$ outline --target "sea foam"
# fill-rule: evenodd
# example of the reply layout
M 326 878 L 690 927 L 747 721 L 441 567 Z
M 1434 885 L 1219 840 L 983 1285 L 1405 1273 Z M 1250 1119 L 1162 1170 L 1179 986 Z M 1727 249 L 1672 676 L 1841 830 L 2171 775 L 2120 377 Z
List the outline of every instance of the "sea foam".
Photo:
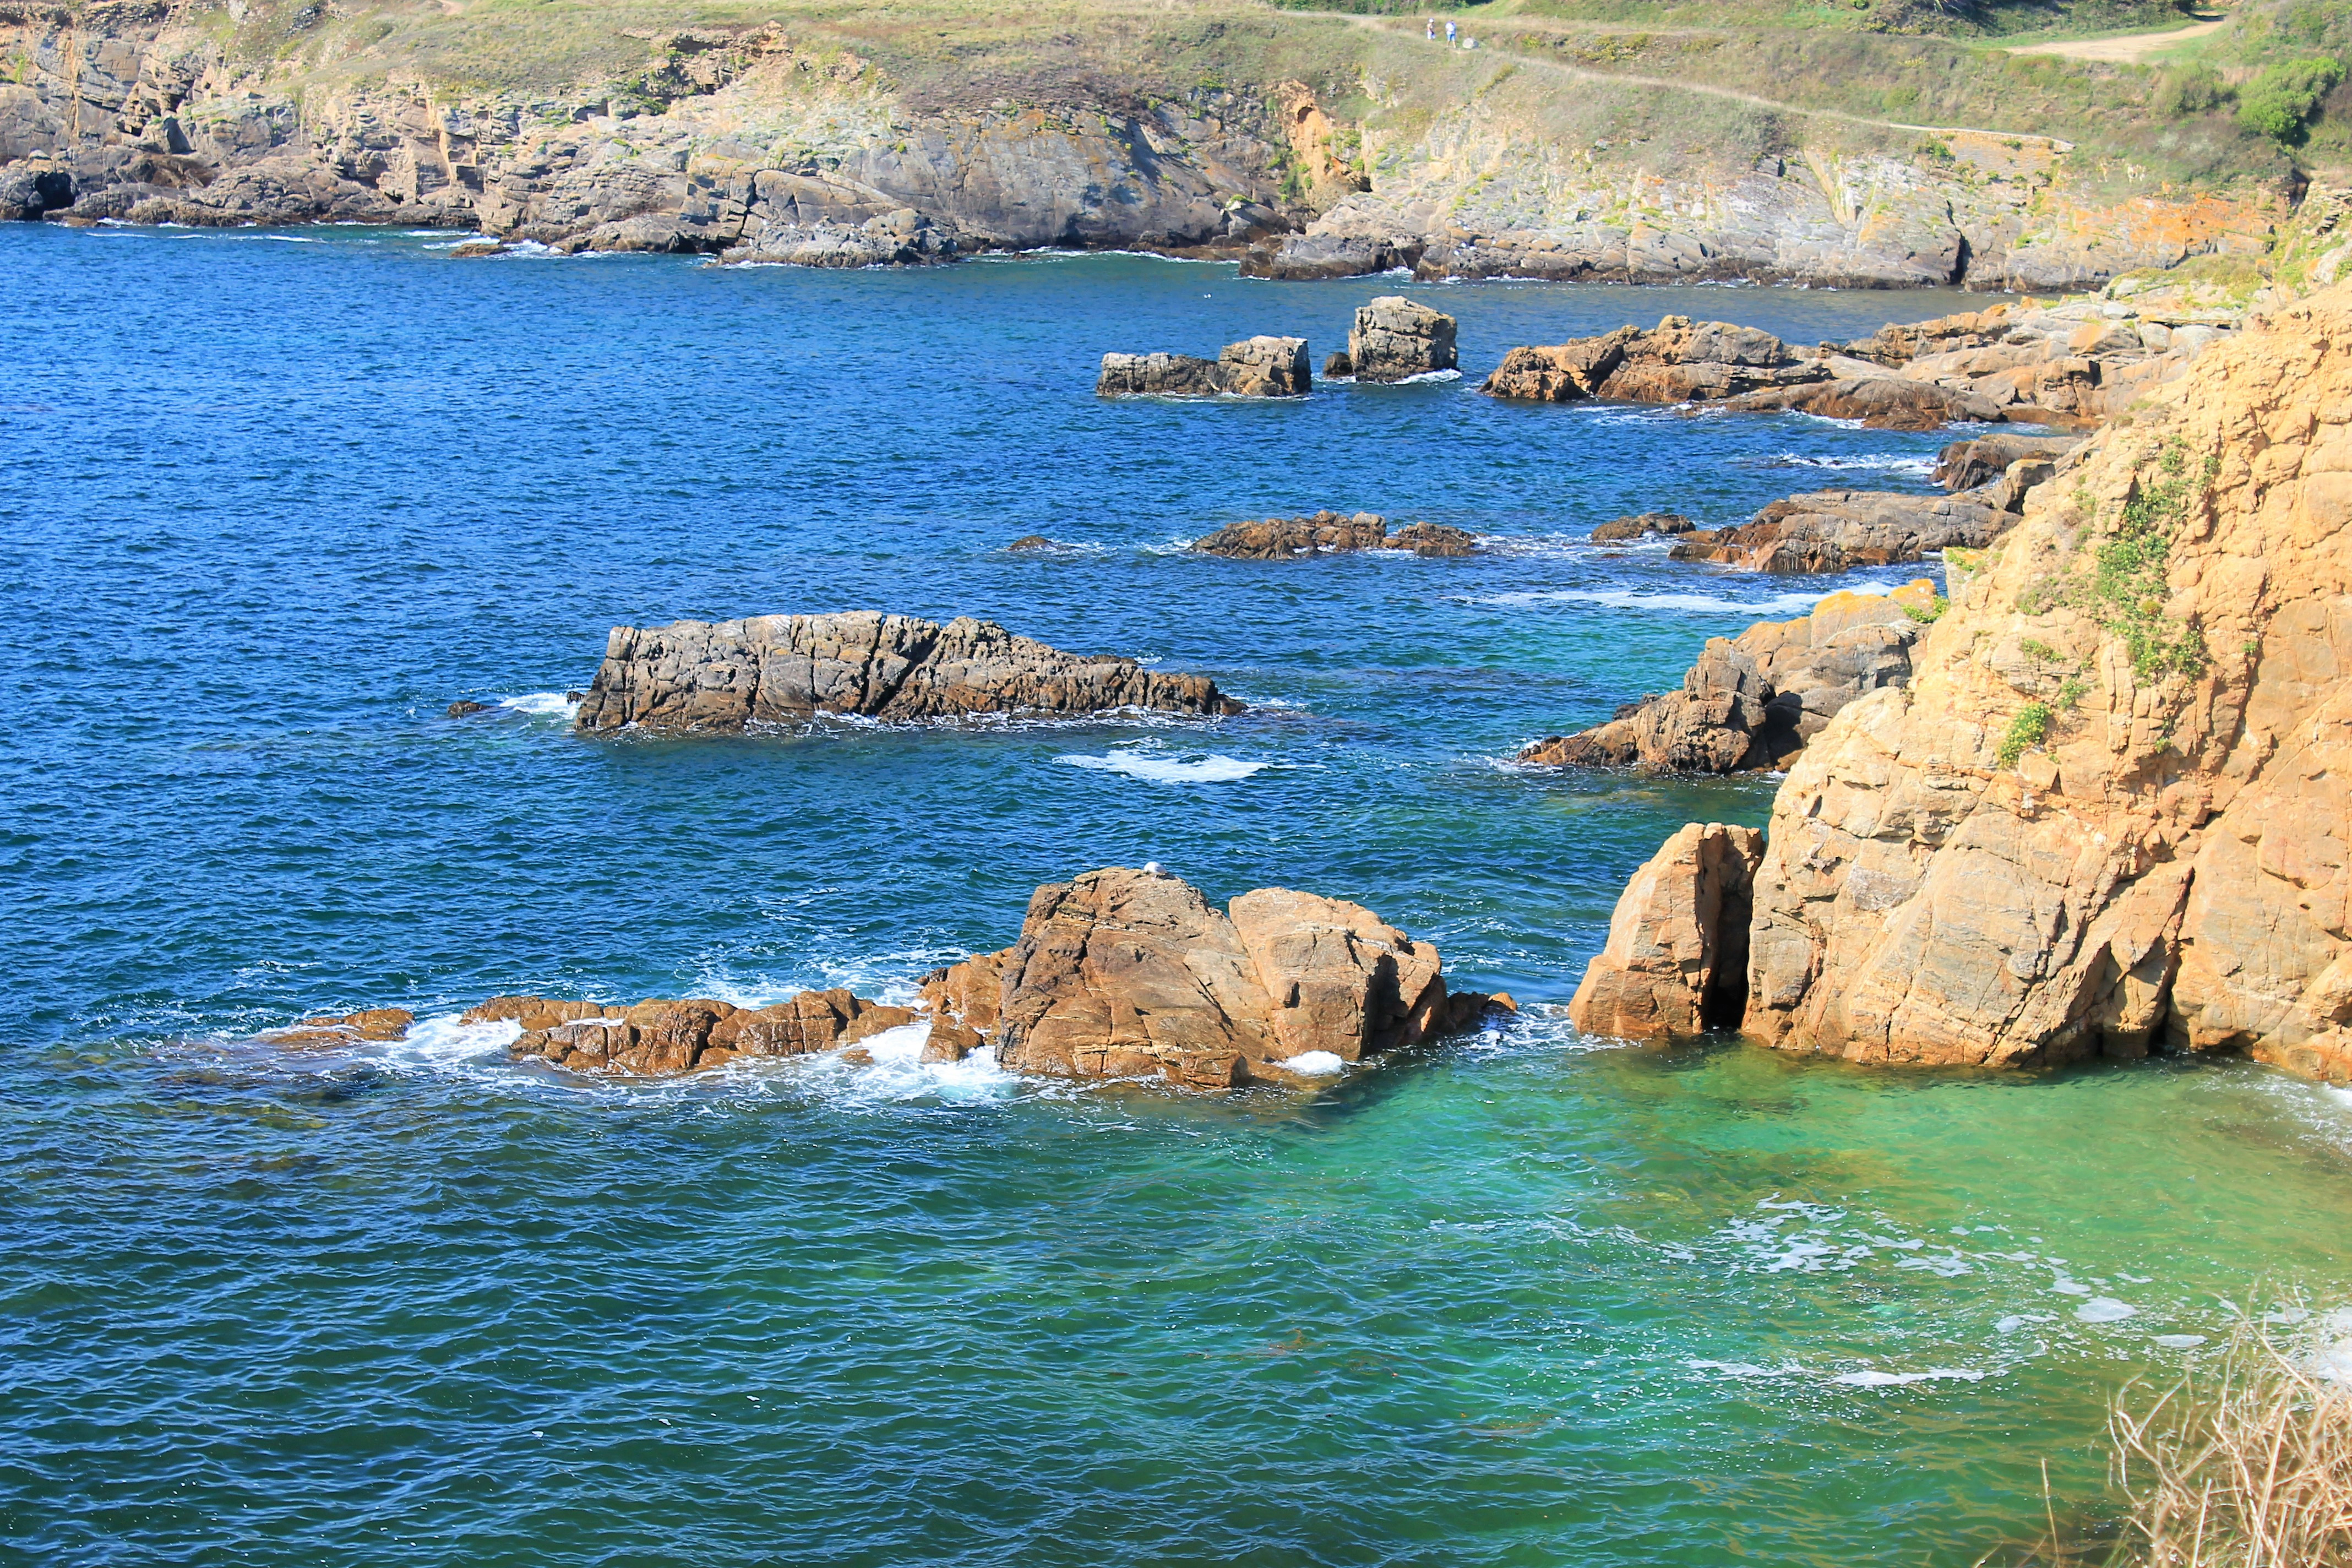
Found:
M 1247 761 L 1213 753 L 1192 762 L 1132 752 L 1114 752 L 1107 755 L 1066 754 L 1054 758 L 1056 763 L 1097 771 L 1110 772 L 1155 783 L 1178 784 L 1233 782 L 1251 776 L 1269 765 L 1265 762 Z

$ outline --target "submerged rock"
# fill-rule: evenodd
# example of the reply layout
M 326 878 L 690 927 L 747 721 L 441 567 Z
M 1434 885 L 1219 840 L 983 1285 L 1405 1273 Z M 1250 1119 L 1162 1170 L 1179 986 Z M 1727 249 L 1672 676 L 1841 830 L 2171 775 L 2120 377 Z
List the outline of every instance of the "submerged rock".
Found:
M 784 1003 L 751 1010 L 715 999 L 647 1000 L 627 1007 L 516 994 L 492 998 L 462 1015 L 464 1024 L 515 1021 L 522 1031 L 509 1049 L 516 1058 L 538 1058 L 575 1071 L 661 1077 L 714 1067 L 740 1058 L 782 1058 L 825 1052 L 914 1020 L 913 1010 L 879 1004 L 839 988 L 798 994 Z
M 1709 563 L 1758 572 L 1811 574 L 1845 571 L 1855 567 L 1911 563 L 1948 547 L 1981 548 L 1996 541 L 2016 522 L 2018 514 L 2000 504 L 2010 498 L 1984 492 L 1941 496 L 1828 489 L 1790 497 L 1766 506 L 1748 523 L 1720 530 L 1694 531 L 1678 540 L 1669 552 L 1673 560 Z
M 1448 994 L 1434 947 L 1413 941 L 1356 904 L 1285 889 L 1257 889 L 1216 910 L 1190 883 L 1155 870 L 1112 868 L 1037 889 L 1014 946 L 964 961 L 928 978 L 924 991 L 933 1008 L 932 1040 L 942 1058 L 992 1045 L 1000 1066 L 1017 1072 L 1078 1078 L 1154 1078 L 1193 1089 L 1230 1089 L 1254 1082 L 1311 1083 L 1316 1067 L 1346 1065 L 1475 1023 L 1490 1000 L 1475 994 Z
M 1005 547 L 1008 552 L 1048 552 L 1066 548 L 1046 536 L 1033 534 L 1015 539 Z
M 1328 510 L 1309 516 L 1286 519 L 1276 518 L 1230 524 L 1192 542 L 1192 551 L 1233 559 L 1270 561 L 1378 550 L 1409 551 L 1422 556 L 1459 557 L 1476 553 L 1476 537 L 1461 528 L 1419 521 L 1390 534 L 1383 518 L 1372 513 L 1340 514 Z
M 1715 1029 L 1738 1027 L 1745 1009 L 1752 877 L 1763 853 L 1763 834 L 1754 828 L 1693 823 L 1680 829 L 1635 873 L 1613 910 L 1606 945 L 1589 965 L 1570 1005 L 1570 1022 L 1584 1033 L 1634 1039 L 1691 1038 Z
M 415 1020 L 413 1012 L 399 1008 L 366 1009 L 341 1016 L 323 1016 L 306 1018 L 288 1028 L 271 1032 L 265 1037 L 274 1045 L 304 1047 L 328 1047 L 370 1042 L 392 1042 L 404 1039 Z
M 445 710 L 445 718 L 460 719 L 492 710 L 495 705 L 468 700 L 459 700 L 451 702 Z
M 1108 353 L 1102 358 L 1097 390 L 1097 395 L 1213 396 L 1224 395 L 1267 397 L 1307 395 L 1313 383 L 1305 339 L 1259 336 L 1225 346 L 1217 361 L 1165 353 L 1140 354 Z
M 1456 323 L 1454 318 L 1397 295 L 1376 298 L 1356 310 L 1347 353 L 1350 372 L 1360 383 L 1394 383 L 1417 375 L 1456 368 Z
M 1537 742 L 1520 752 L 1517 761 L 1531 765 L 1633 766 L 1647 772 L 1724 773 L 1785 766 L 1844 706 L 1866 693 L 1909 681 L 1912 652 L 1937 602 L 1932 582 L 1923 578 L 1889 595 L 1842 593 L 1829 595 L 1804 618 L 1755 624 L 1735 639 L 1711 638 L 1677 692 L 1647 697 L 1592 729 Z
M 855 715 L 905 721 L 1003 714 L 1086 714 L 1129 708 L 1198 715 L 1237 714 L 1244 707 L 1202 677 L 1153 672 L 1128 658 L 1069 654 L 980 620 L 961 617 L 945 625 L 908 616 L 863 611 L 818 616 L 769 616 L 716 623 L 688 620 L 656 627 L 613 627 L 604 661 L 578 709 L 574 725 L 585 733 L 631 726 L 674 731 L 738 731 L 750 724 L 802 722 L 816 715 Z
M 1668 536 L 1691 534 L 1696 526 L 1693 520 L 1680 514 L 1653 512 L 1618 518 L 1597 526 L 1589 538 L 1595 544 L 1629 542 L 1654 535 Z

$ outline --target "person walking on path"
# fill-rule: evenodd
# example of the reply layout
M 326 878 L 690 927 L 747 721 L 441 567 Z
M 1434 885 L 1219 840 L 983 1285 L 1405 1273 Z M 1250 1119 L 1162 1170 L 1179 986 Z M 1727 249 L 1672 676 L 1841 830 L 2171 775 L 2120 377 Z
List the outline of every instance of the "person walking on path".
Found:
M 1436 37 L 1436 23 L 1433 16 L 1427 20 L 1426 37 L 1429 41 L 1434 41 Z
M 1457 28 L 1454 20 L 1449 19 L 1445 25 L 1445 38 L 1450 47 L 1455 46 Z

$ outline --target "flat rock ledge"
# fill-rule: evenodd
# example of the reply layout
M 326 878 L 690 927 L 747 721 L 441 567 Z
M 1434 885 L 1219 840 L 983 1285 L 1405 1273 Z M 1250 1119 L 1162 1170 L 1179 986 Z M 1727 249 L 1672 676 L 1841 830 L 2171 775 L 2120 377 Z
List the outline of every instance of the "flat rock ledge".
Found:
M 2182 372 L 2197 355 L 2225 334 L 2220 326 L 2168 321 L 2164 312 L 2088 300 L 2051 307 L 2000 305 L 1914 324 L 1888 325 L 1866 339 L 1801 349 L 1757 329 L 1669 315 L 1650 330 L 1629 326 L 1562 344 L 1513 348 L 1481 386 L 1490 396 L 1531 401 L 1569 402 L 1597 398 L 1654 404 L 1708 405 L 1749 412 L 1793 411 L 1890 429 L 1930 430 L 1958 420 L 2083 426 L 2096 424 Z
M 1255 1083 L 1309 1085 L 1351 1064 L 1472 1026 L 1492 1007 L 1515 1010 L 1508 997 L 1448 992 L 1435 947 L 1412 939 L 1355 903 L 1276 888 L 1244 893 L 1218 910 L 1191 883 L 1152 868 L 1109 868 L 1036 889 L 1014 945 L 934 972 L 922 987 L 934 1016 L 925 1058 L 948 1060 L 986 1047 L 1008 1071 L 1083 1079 L 1154 1079 L 1189 1089 L 1226 1089 Z
M 1383 518 L 1368 512 L 1344 514 L 1326 510 L 1310 516 L 1236 522 L 1195 541 L 1190 548 L 1196 552 L 1239 560 L 1271 561 L 1370 551 L 1403 551 L 1425 557 L 1464 557 L 1477 553 L 1476 537 L 1466 531 L 1448 525 L 1417 522 L 1390 533 Z
M 1204 677 L 1150 671 L 1129 658 L 1071 654 L 1013 634 L 994 623 L 961 616 L 944 625 L 910 616 L 860 611 L 828 615 L 759 616 L 715 623 L 688 620 L 655 627 L 613 627 L 604 660 L 579 706 L 574 725 L 580 732 L 606 732 L 628 727 L 671 732 L 730 732 L 752 725 L 801 723 L 819 715 L 855 716 L 908 722 L 1000 715 L 1074 716 L 1134 709 L 1206 717 L 1245 710 Z
M 1169 353 L 1106 353 L 1102 358 L 1097 388 L 1098 396 L 1204 396 L 1284 397 L 1307 395 L 1312 389 L 1312 374 L 1306 339 L 1260 335 L 1224 346 L 1216 361 Z
M 1548 738 L 1525 748 L 1516 760 L 1524 764 L 1631 767 L 1648 773 L 1727 773 L 1786 767 L 1844 706 L 1872 690 L 1908 685 L 1913 649 L 1936 611 L 1934 583 L 1922 578 L 1886 596 L 1845 592 L 1826 596 L 1808 616 L 1785 622 L 1759 622 L 1735 638 L 1710 638 L 1678 691 L 1645 697 L 1621 709 L 1610 721 L 1575 734 Z
M 1714 531 L 1694 531 L 1676 538 L 1668 554 L 1672 560 L 1718 564 L 1747 571 L 1780 574 L 1824 574 L 1867 566 L 1912 563 L 1947 548 L 1981 549 L 2003 536 L 2019 520 L 2023 494 L 1988 489 L 1954 495 L 1923 496 L 1895 492 L 1830 490 L 1801 494 L 1769 504 L 1748 523 Z
M 1357 904 L 1276 888 L 1244 894 L 1219 911 L 1190 883 L 1155 870 L 1109 868 L 1036 889 L 1015 944 L 927 975 L 919 1009 L 885 1005 L 840 988 L 802 992 L 782 1004 L 750 1009 L 710 998 L 648 999 L 628 1006 L 520 994 L 493 997 L 461 1015 L 464 1025 L 515 1024 L 509 1056 L 588 1074 L 667 1077 L 751 1059 L 844 1052 L 851 1065 L 866 1065 L 853 1047 L 872 1036 L 929 1018 L 922 1062 L 955 1062 L 986 1048 L 1007 1071 L 1068 1078 L 1160 1079 L 1186 1089 L 1227 1089 L 1260 1083 L 1309 1088 L 1356 1063 L 1473 1026 L 1493 1010 L 1516 1011 L 1508 996 L 1448 992 L 1434 946 L 1414 941 Z M 264 1037 L 279 1046 L 324 1049 L 404 1038 L 415 1019 L 405 1009 L 380 1009 L 306 1020 Z

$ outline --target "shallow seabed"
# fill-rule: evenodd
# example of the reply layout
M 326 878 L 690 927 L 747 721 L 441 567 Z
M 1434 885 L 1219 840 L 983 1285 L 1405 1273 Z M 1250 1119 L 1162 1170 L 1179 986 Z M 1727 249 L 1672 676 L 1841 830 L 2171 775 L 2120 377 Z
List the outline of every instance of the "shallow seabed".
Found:
M 0 415 L 19 455 L 0 568 L 17 647 L 0 791 L 0 1551 L 45 1563 L 1368 1564 L 1960 1563 L 2040 1520 L 2046 1458 L 2062 1512 L 2097 1502 L 2103 1400 L 2126 1376 L 2178 1371 L 2231 1315 L 2344 1277 L 2352 1104 L 2249 1066 L 2157 1065 L 2037 1078 L 1877 1073 L 1732 1046 L 1661 1054 L 1579 1041 L 1557 1016 L 1630 868 L 1685 819 L 1763 820 L 1771 784 L 1523 773 L 1510 753 L 1675 680 L 1702 639 L 1903 572 L 1823 582 L 1741 577 L 1571 542 L 1618 512 L 1677 509 L 1714 525 L 1825 483 L 1921 489 L 1937 441 L 1805 420 L 1500 405 L 1471 391 L 1504 349 L 1686 310 L 1814 341 L 1983 302 L 1957 296 L 1413 285 L 1461 318 L 1465 379 L 1393 389 L 1326 387 L 1302 405 L 1097 403 L 1092 364 L 1105 348 L 1209 351 L 1248 331 L 1305 331 L 1318 360 L 1386 279 L 1301 287 L 1239 282 L 1230 268 L 1115 257 L 999 258 L 923 274 L 722 270 L 663 258 L 447 262 L 432 237 L 353 229 L 224 234 L 18 226 L 0 235 L 0 268 L 43 305 L 38 349 L 11 358 Z M 1522 1024 L 1302 1098 L 1076 1089 L 913 1062 L 900 1040 L 866 1073 L 816 1060 L 657 1086 L 593 1085 L 519 1068 L 447 1016 L 489 992 L 769 998 L 814 983 L 898 994 L 929 964 L 1010 939 L 1036 881 L 1152 858 L 1222 896 L 1272 882 L 1355 897 L 1442 947 L 1459 979 L 1531 1004 Z M 1257 706 L 1242 719 L 583 743 L 563 723 L 613 623 L 863 606 L 992 616 L 1022 633 L 1203 671 Z M 1328 506 L 1471 526 L 1496 541 L 1486 558 L 1248 564 L 1187 558 L 1177 546 L 1224 521 Z M 238 1042 L 310 1010 L 405 1004 L 437 1020 L 404 1045 L 300 1058 Z M 508 700 L 472 721 L 438 716 L 459 695 Z M 1076 548 L 1028 558 L 1001 546 L 1034 531 Z

